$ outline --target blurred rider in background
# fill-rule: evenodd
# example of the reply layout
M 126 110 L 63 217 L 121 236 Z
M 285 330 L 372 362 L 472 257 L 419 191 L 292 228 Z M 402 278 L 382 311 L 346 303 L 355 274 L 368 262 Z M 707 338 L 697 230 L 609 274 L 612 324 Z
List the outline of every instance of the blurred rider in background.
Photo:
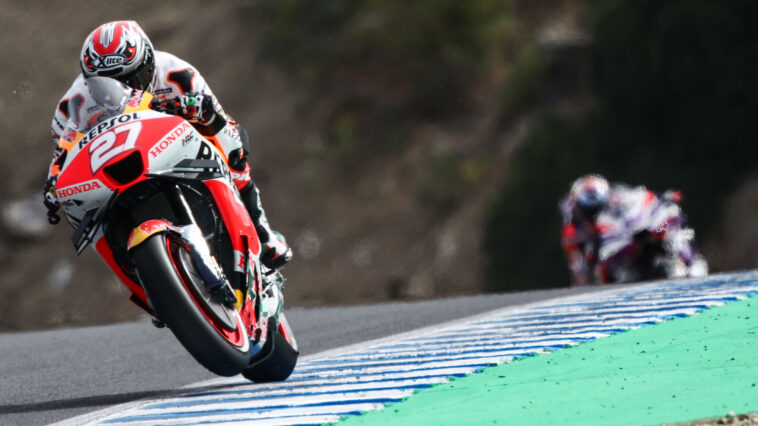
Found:
M 111 77 L 134 89 L 150 92 L 154 97 L 151 108 L 185 118 L 205 137 L 215 145 L 225 156 L 236 186 L 256 228 L 263 247 L 261 259 L 264 265 L 272 269 L 280 267 L 291 259 L 292 252 L 282 235 L 271 229 L 261 204 L 260 194 L 252 179 L 250 167 L 246 158 L 249 153 L 249 143 L 247 132 L 225 112 L 204 79 L 195 67 L 170 53 L 154 50 L 150 40 L 135 21 L 115 21 L 98 26 L 85 40 L 80 57 L 81 73 L 57 105 L 52 122 L 52 136 L 56 145 L 69 119 L 69 111 L 77 111 L 76 103 L 80 102 L 84 79 L 95 76 Z M 55 180 L 65 159 L 66 149 L 60 146 L 56 149 L 45 189 L 45 203 L 51 224 L 60 220 L 56 213 L 59 207 L 55 192 Z
M 613 282 L 617 279 L 608 264 L 600 264 L 598 256 L 603 243 L 607 243 L 602 237 L 621 230 L 635 237 L 644 233 L 662 241 L 676 259 L 677 272 L 671 272 L 676 276 L 699 276 L 707 273 L 707 264 L 695 249 L 693 244 L 694 232 L 684 227 L 684 216 L 677 204 L 682 200 L 679 191 L 667 191 L 659 195 L 643 186 L 631 187 L 619 184 L 611 185 L 602 175 L 590 174 L 581 177 L 574 181 L 568 194 L 560 204 L 563 220 L 561 245 L 567 258 L 573 286 Z M 659 212 L 667 213 L 665 225 L 657 225 L 652 218 Z M 605 220 L 597 221 L 601 213 Z M 657 226 L 662 229 L 650 229 Z
M 578 179 L 572 184 L 569 194 L 560 204 L 563 220 L 561 244 L 567 259 L 573 285 L 595 284 L 595 273 L 594 268 L 597 262 L 597 255 L 600 243 L 599 232 L 597 228 L 596 219 L 601 210 L 607 206 L 610 190 L 609 182 L 602 176 L 593 174 L 584 176 Z

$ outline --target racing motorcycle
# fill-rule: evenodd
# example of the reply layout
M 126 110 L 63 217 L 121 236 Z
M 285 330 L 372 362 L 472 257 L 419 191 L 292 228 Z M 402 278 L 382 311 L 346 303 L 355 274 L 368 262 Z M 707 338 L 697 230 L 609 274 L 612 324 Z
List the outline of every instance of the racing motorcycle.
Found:
M 67 149 L 56 180 L 56 196 L 69 223 L 75 228 L 72 241 L 78 255 L 90 245 L 131 292 L 131 300 L 151 315 L 156 325 L 167 326 L 186 349 L 199 363 L 217 375 L 232 376 L 241 373 L 250 380 L 260 382 L 285 380 L 294 369 L 298 356 L 296 340 L 283 311 L 283 276 L 277 271 L 268 269 L 260 263 L 261 245 L 254 226 L 240 198 L 223 155 L 213 143 L 204 137 L 185 119 L 150 109 L 152 94 L 128 88 L 110 77 L 94 77 L 86 80 L 87 89 L 69 100 L 69 124 L 58 145 Z
M 595 264 L 590 266 L 596 283 L 605 284 L 705 276 L 708 272 L 708 266 L 705 259 L 698 251 L 694 243 L 694 230 L 686 226 L 684 214 L 679 204 L 680 195 L 676 192 L 667 192 L 662 197 L 658 197 L 648 190 L 638 189 L 629 199 L 613 208 L 605 209 L 598 214 L 595 224 L 594 240 L 586 248 L 591 251 L 586 257 L 594 260 Z

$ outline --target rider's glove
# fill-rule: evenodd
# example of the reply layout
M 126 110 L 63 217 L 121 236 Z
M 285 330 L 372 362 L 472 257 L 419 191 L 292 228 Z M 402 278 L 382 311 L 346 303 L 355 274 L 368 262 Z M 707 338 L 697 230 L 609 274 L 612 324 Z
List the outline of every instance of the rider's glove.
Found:
M 57 199 L 55 189 L 55 178 L 50 178 L 46 183 L 43 189 L 44 195 L 43 203 L 48 210 L 47 214 L 48 220 L 50 224 L 54 225 L 60 222 L 60 216 L 56 214 L 60 207 L 60 205 Z
M 210 125 L 216 117 L 216 110 L 214 106 L 214 97 L 198 92 L 190 92 L 174 98 L 165 100 L 154 100 L 150 103 L 152 109 L 170 114 L 179 116 L 191 122 L 206 126 Z

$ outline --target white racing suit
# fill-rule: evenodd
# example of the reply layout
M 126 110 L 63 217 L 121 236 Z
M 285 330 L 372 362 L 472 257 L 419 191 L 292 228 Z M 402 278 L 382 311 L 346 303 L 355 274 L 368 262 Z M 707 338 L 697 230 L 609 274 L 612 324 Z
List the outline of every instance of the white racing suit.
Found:
M 168 101 L 186 94 L 197 93 L 210 97 L 217 117 L 207 125 L 194 124 L 198 131 L 221 150 L 226 158 L 233 179 L 252 218 L 264 248 L 262 255 L 263 264 L 271 268 L 279 267 L 291 258 L 292 253 L 281 235 L 271 229 L 261 204 L 259 192 L 252 180 L 249 166 L 246 157 L 249 152 L 249 143 L 246 131 L 235 121 L 225 113 L 202 76 L 191 64 L 169 53 L 155 50 L 155 64 L 156 68 L 151 91 L 156 101 Z M 72 102 L 76 102 L 78 93 L 82 90 L 84 77 L 80 74 L 57 105 L 52 122 L 52 136 L 56 145 L 68 122 Z M 54 187 L 55 178 L 59 171 L 55 164 L 63 153 L 59 146 L 55 152 L 48 178 L 48 184 L 45 189 L 48 208 L 56 201 L 49 194 L 49 187 Z

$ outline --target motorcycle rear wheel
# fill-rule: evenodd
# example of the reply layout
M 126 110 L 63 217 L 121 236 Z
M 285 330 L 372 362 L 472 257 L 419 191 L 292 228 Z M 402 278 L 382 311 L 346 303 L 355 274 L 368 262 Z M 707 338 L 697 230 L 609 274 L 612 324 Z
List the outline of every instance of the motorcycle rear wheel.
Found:
M 188 247 L 181 239 L 169 234 L 157 234 L 130 251 L 140 278 L 157 317 L 166 324 L 189 353 L 202 365 L 215 374 L 222 376 L 233 376 L 243 371 L 249 364 L 251 353 L 249 338 L 244 325 L 237 311 L 217 303 L 206 296 L 205 285 L 191 260 Z M 227 321 L 219 319 L 220 315 L 227 316 Z

